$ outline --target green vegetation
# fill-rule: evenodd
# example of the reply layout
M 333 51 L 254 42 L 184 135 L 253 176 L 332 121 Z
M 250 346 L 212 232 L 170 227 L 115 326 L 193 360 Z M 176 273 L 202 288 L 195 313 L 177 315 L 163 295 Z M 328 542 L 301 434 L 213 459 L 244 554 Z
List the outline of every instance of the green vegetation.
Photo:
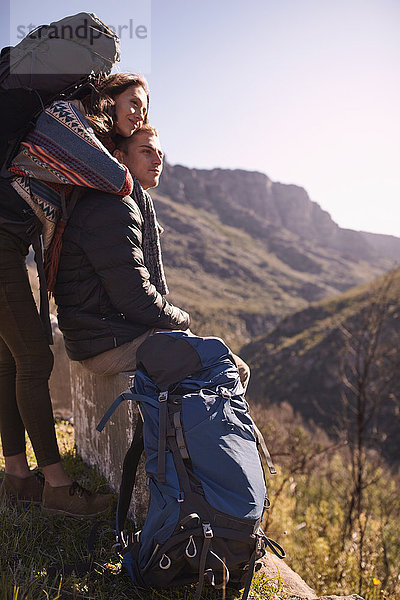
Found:
M 398 535 L 400 519 L 399 475 L 389 469 L 374 452 L 365 453 L 366 468 L 369 476 L 367 491 L 361 514 L 362 528 L 362 540 L 357 526 L 346 532 L 348 508 L 352 501 L 353 480 L 348 446 L 331 440 L 318 428 L 306 429 L 288 404 L 267 409 L 256 406 L 253 412 L 272 452 L 274 460 L 279 466 L 278 475 L 269 478 L 271 506 L 265 524 L 267 534 L 281 543 L 286 550 L 288 563 L 320 595 L 347 595 L 358 593 L 368 600 L 383 598 L 394 600 L 400 597 L 399 565 L 400 561 L 400 543 Z M 360 544 L 363 549 L 363 563 L 359 564 Z
M 359 539 L 356 531 L 344 539 L 343 534 L 351 484 L 351 473 L 347 448 L 330 440 L 320 429 L 307 430 L 288 405 L 266 409 L 254 406 L 253 413 L 271 448 L 278 475 L 269 478 L 269 493 L 272 505 L 264 524 L 269 535 L 283 545 L 288 555 L 287 563 L 319 594 L 351 594 L 359 591 L 358 552 Z M 92 525 L 90 521 L 44 516 L 38 507 L 13 507 L 3 500 L 0 506 L 0 596 L 2 600 L 55 600 L 72 598 L 78 600 L 127 600 L 134 597 L 129 577 L 120 573 L 120 557 L 112 552 L 113 534 L 105 534 L 96 545 L 94 570 L 88 575 L 59 575 L 60 566 L 87 560 L 87 540 Z M 400 583 L 398 577 L 398 565 L 400 561 L 400 545 L 398 534 L 400 523 L 400 499 L 398 493 L 398 479 L 383 465 L 376 467 L 376 458 L 373 454 L 368 457 L 368 468 L 375 474 L 368 490 L 368 498 L 363 515 L 365 526 L 365 561 L 362 572 L 362 595 L 368 600 L 400 598 Z M 106 489 L 105 483 L 96 472 L 86 467 L 76 455 L 73 444 L 73 427 L 65 422 L 57 422 L 57 432 L 65 465 L 70 474 L 94 489 Z M 252 588 L 253 600 L 285 599 L 284 584 L 279 578 L 267 578 L 256 574 Z M 190 600 L 193 590 L 187 589 L 143 593 L 144 600 Z M 206 590 L 203 596 L 210 600 L 221 598 L 221 592 Z M 233 600 L 239 596 L 232 593 L 225 598 Z M 32 452 L 29 448 L 29 461 L 34 464 Z
M 121 558 L 112 548 L 116 537 L 111 533 L 105 533 L 96 543 L 94 568 L 89 573 L 82 575 L 63 573 L 63 569 L 88 561 L 87 544 L 93 521 L 44 515 L 37 506 L 12 506 L 3 498 L 0 505 L 0 600 L 132 600 L 135 596 L 131 581 L 125 573 L 121 573 Z M 106 482 L 93 470 L 84 465 L 74 450 L 73 426 L 63 421 L 58 421 L 56 425 L 57 436 L 64 465 L 69 474 L 91 489 L 107 491 Z M 282 583 L 279 578 L 264 578 L 257 574 L 254 581 L 253 600 L 265 600 L 281 592 L 281 599 L 286 597 L 282 590 Z M 191 600 L 194 588 L 180 588 L 171 590 L 140 591 L 143 600 Z M 205 587 L 202 596 L 205 600 L 219 600 L 222 592 Z M 34 456 L 30 443 L 27 439 L 28 460 L 31 467 L 35 466 Z M 241 596 L 236 593 L 226 591 L 226 600 L 234 600 Z M 104 522 L 100 533 L 114 526 L 112 522 Z M 0 469 L 4 471 L 4 459 L 0 456 Z M 111 519 L 115 513 L 111 510 L 105 518 Z

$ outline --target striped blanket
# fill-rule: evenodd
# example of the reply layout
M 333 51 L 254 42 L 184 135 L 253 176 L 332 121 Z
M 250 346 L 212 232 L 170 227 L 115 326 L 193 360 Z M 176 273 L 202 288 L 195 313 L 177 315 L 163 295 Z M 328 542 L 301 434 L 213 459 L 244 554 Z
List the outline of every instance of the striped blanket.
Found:
M 52 239 L 58 221 L 62 212 L 62 199 L 64 195 L 68 197 L 74 186 L 88 187 L 124 196 L 131 194 L 133 187 L 132 177 L 126 167 L 118 162 L 101 143 L 83 115 L 73 103 L 65 101 L 56 101 L 39 116 L 35 127 L 21 144 L 20 151 L 13 161 L 9 171 L 17 176 L 11 184 L 33 209 L 43 225 L 42 231 L 44 248 L 48 248 Z

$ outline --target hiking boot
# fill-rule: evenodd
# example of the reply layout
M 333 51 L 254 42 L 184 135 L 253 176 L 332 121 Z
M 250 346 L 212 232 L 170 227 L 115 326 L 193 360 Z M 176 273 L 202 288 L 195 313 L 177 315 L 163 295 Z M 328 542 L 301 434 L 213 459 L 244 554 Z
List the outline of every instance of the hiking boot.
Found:
M 41 504 L 44 484 L 44 478 L 41 472 L 35 471 L 33 474 L 26 478 L 22 478 L 9 474 L 5 473 L 0 489 L 0 496 L 6 496 L 13 504 L 18 503 L 24 503 Z
M 46 482 L 44 488 L 42 506 L 42 511 L 49 514 L 56 514 L 86 518 L 95 517 L 105 512 L 109 507 L 113 495 L 96 493 L 88 491 L 75 481 L 69 485 L 57 487 L 52 487 Z

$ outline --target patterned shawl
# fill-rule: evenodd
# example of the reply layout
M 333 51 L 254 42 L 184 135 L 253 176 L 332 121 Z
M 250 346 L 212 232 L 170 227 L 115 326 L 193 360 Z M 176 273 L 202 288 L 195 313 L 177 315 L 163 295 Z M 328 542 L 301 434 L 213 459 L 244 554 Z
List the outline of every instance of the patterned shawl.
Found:
M 62 200 L 63 196 L 68 197 L 74 186 L 80 186 L 126 196 L 132 192 L 133 182 L 130 174 L 126 167 L 118 162 L 99 141 L 86 119 L 74 103 L 60 100 L 53 103 L 39 116 L 34 130 L 30 132 L 22 143 L 19 154 L 13 160 L 10 171 L 17 175 L 12 185 L 33 209 L 41 222 L 44 248 L 48 248 L 53 237 L 57 223 L 63 211 Z

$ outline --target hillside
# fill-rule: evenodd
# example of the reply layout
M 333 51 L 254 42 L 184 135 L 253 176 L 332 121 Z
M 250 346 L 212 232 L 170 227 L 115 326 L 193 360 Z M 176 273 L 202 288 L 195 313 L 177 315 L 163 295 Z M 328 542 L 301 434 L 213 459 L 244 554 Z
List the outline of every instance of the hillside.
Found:
M 385 256 L 391 260 L 398 265 L 400 261 L 400 238 L 394 236 L 370 233 L 366 232 L 361 232 L 361 234 L 367 242 L 371 245 L 377 250 L 380 255 Z
M 343 294 L 315 304 L 283 319 L 273 330 L 244 347 L 240 353 L 252 368 L 252 376 L 248 391 L 250 400 L 265 405 L 286 401 L 305 418 L 323 426 L 328 431 L 339 433 L 345 422 L 341 394 L 343 387 L 342 365 L 346 365 L 346 374 L 357 369 L 362 373 L 367 366 L 366 353 L 375 351 L 375 358 L 370 361 L 370 378 L 364 391 L 366 400 L 381 402 L 380 418 L 372 418 L 368 425 L 368 434 L 373 437 L 390 461 L 398 461 L 400 446 L 399 430 L 400 424 L 400 381 L 397 375 L 400 364 L 399 344 L 400 340 L 400 269 L 394 272 L 394 279 L 389 292 L 387 303 L 376 304 L 377 292 L 382 284 L 382 278 L 366 285 L 354 288 Z M 370 333 L 378 324 L 380 328 L 375 350 Z M 351 347 L 345 343 L 346 338 L 351 343 Z
M 199 333 L 221 335 L 236 348 L 273 327 L 281 318 L 314 302 L 334 295 L 373 278 L 390 268 L 400 245 L 400 239 L 389 236 L 379 236 L 379 240 L 370 240 L 367 234 L 340 228 L 318 204 L 311 201 L 303 187 L 272 182 L 265 174 L 240 170 L 200 170 L 166 164 L 159 188 L 152 192 L 160 222 L 165 228 L 162 245 L 171 292 L 171 300 L 189 309 L 194 319 L 194 330 Z

